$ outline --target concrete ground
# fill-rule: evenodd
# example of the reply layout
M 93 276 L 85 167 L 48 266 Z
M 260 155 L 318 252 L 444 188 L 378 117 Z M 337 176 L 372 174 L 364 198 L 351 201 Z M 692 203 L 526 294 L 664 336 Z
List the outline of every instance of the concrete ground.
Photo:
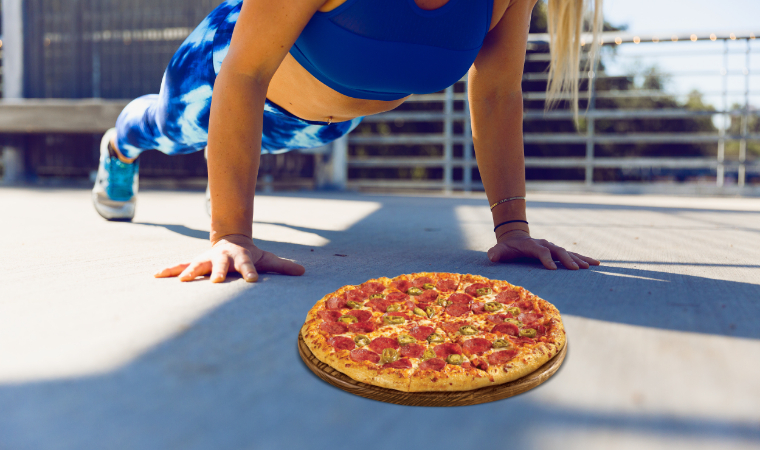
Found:
M 660 449 L 759 448 L 760 435 L 760 199 L 531 194 L 528 206 L 533 234 L 603 261 L 603 266 L 584 271 L 548 271 L 533 263 L 491 264 L 483 252 L 492 244 L 491 219 L 483 196 L 393 196 L 307 193 L 257 196 L 255 234 L 261 247 L 302 263 L 308 270 L 301 279 L 265 274 L 257 284 L 247 284 L 237 277 L 217 286 L 204 279 L 189 283 L 151 277 L 159 267 L 188 259 L 206 249 L 209 226 L 200 192 L 142 192 L 134 223 L 108 223 L 95 214 L 86 190 L 1 188 L 0 197 L 0 449 L 222 449 L 381 448 Z M 417 408 L 392 405 L 356 397 L 322 382 L 301 363 L 296 348 L 297 333 L 308 309 L 325 293 L 369 278 L 419 271 L 476 273 L 521 285 L 555 304 L 564 315 L 570 349 L 564 365 L 550 381 L 524 395 L 488 404 L 456 408 Z

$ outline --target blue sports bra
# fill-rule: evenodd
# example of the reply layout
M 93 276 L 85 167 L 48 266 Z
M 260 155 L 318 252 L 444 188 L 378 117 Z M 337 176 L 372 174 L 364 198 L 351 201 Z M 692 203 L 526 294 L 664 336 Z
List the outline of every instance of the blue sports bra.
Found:
M 349 97 L 372 100 L 397 100 L 409 95 L 440 91 L 458 81 L 468 70 L 474 61 L 489 30 L 493 8 L 493 0 L 450 0 L 443 6 L 434 10 L 423 10 L 412 0 L 349 0 L 327 13 L 317 12 L 308 23 L 290 51 L 291 55 L 318 80 L 335 90 Z

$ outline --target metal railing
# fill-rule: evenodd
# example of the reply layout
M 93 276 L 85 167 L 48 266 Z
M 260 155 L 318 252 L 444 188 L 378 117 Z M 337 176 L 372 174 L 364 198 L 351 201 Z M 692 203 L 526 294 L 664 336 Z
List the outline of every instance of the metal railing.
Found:
M 599 109 L 595 107 L 596 99 L 675 97 L 671 91 L 639 89 L 626 91 L 597 90 L 597 80 L 618 78 L 622 75 L 588 72 L 589 90 L 580 94 L 589 107 L 579 115 L 585 123 L 585 129 L 575 133 L 524 132 L 524 144 L 585 145 L 585 157 L 527 157 L 525 163 L 527 168 L 575 168 L 584 170 L 584 183 L 588 188 L 594 184 L 594 170 L 600 168 L 626 169 L 635 168 L 702 169 L 715 171 L 717 188 L 724 187 L 726 169 L 738 171 L 737 183 L 740 188 L 746 185 L 747 169 L 760 169 L 760 161 L 747 159 L 747 142 L 760 141 L 760 133 L 750 133 L 748 127 L 751 117 L 760 116 L 760 111 L 750 107 L 750 59 L 755 33 L 708 35 L 676 35 L 663 37 L 613 33 L 602 33 L 601 44 L 610 46 L 666 41 L 676 42 L 725 41 L 722 52 L 724 64 L 718 71 L 681 71 L 677 75 L 718 75 L 722 77 L 722 88 L 718 93 L 723 100 L 720 110 L 692 110 L 684 108 L 649 109 Z M 465 91 L 456 93 L 453 86 L 441 93 L 413 96 L 406 102 L 422 102 L 443 104 L 439 111 L 394 111 L 364 118 L 367 123 L 391 123 L 399 121 L 442 123 L 442 132 L 423 134 L 350 134 L 348 140 L 350 149 L 358 146 L 438 145 L 443 148 L 439 157 L 348 157 L 347 162 L 348 169 L 395 167 L 440 168 L 443 174 L 442 178 L 421 180 L 401 179 L 349 179 L 348 185 L 353 188 L 407 188 L 440 189 L 447 192 L 457 189 L 465 191 L 482 190 L 482 184 L 473 180 L 471 171 L 475 165 L 465 77 L 461 82 Z M 716 133 L 598 133 L 595 125 L 602 120 L 701 118 L 719 118 L 720 126 Z M 716 144 L 715 157 L 596 157 L 596 146 L 606 144 Z M 573 121 L 573 112 L 566 110 L 525 109 L 524 121 Z M 746 40 L 745 67 L 740 71 L 728 71 L 729 41 Z M 744 91 L 729 92 L 727 76 L 744 75 Z M 728 161 L 725 154 L 726 142 L 739 141 L 739 159 Z M 738 109 L 728 107 L 728 94 L 742 94 L 744 106 Z M 546 100 L 546 92 L 523 92 L 525 102 Z M 728 133 L 728 124 L 731 117 L 741 118 L 740 133 Z M 526 62 L 548 61 L 548 53 L 527 53 Z M 547 73 L 525 73 L 524 80 L 547 80 Z M 462 145 L 462 156 L 454 158 L 452 151 L 455 145 Z M 546 35 L 530 35 L 529 41 L 547 41 Z M 462 168 L 461 179 L 454 180 L 454 168 Z M 460 124 L 458 133 L 454 133 L 455 124 Z

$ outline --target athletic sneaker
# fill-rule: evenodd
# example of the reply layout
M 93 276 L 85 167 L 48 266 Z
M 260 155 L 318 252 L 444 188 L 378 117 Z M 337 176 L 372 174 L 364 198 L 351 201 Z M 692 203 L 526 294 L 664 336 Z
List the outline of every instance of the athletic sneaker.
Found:
M 128 221 L 133 219 L 135 213 L 136 197 L 138 189 L 138 168 L 139 164 L 137 160 L 130 164 L 126 164 L 118 159 L 115 149 L 111 146 L 111 140 L 115 138 L 116 131 L 114 127 L 105 133 L 100 143 L 100 161 L 96 181 L 91 194 L 96 211 L 104 218 L 108 220 L 117 220 Z

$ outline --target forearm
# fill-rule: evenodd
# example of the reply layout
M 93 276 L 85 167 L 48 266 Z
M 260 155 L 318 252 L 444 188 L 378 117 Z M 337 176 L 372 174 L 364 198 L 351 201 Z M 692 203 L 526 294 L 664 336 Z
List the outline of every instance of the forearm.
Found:
M 525 196 L 525 168 L 522 133 L 522 94 L 518 91 L 504 94 L 482 93 L 475 91 L 470 96 L 474 146 L 479 170 L 487 196 L 490 205 L 507 198 Z M 494 225 L 513 220 L 526 220 L 525 200 L 515 200 L 499 204 L 492 212 Z M 518 229 L 530 232 L 526 223 L 515 222 L 499 227 L 495 236 L 503 235 L 507 231 Z
M 261 144 L 263 112 L 266 95 L 266 84 L 251 77 L 230 70 L 225 72 L 224 66 L 215 83 L 210 115 L 208 149 L 209 186 L 211 195 L 211 242 L 215 243 L 224 236 L 238 234 L 252 237 L 253 204 L 261 151 Z

